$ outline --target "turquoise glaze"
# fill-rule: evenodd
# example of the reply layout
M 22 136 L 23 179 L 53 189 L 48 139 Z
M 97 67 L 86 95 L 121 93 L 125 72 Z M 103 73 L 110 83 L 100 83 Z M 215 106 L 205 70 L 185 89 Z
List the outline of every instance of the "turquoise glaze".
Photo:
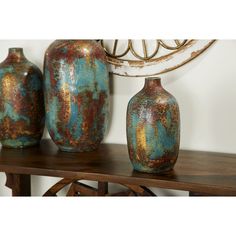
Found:
M 39 144 L 43 132 L 44 124 L 44 111 L 42 77 L 41 71 L 34 65 L 25 58 L 22 48 L 10 48 L 8 56 L 0 65 L 0 140 L 3 147 L 14 148 L 20 148 L 27 147 Z
M 150 78 L 145 80 L 145 87 L 131 99 L 128 105 L 127 114 L 127 136 L 129 155 L 132 163 L 135 170 L 143 172 L 154 173 L 162 173 L 172 169 L 178 157 L 180 137 L 180 121 L 178 104 L 175 98 L 161 87 L 160 79 L 156 78 Z
M 50 136 L 62 151 L 80 152 L 87 151 L 91 151 L 97 148 L 103 138 L 108 125 L 109 107 L 109 80 L 105 54 L 104 50 L 99 44 L 94 41 L 88 40 L 57 40 L 49 47 L 45 55 L 44 74 L 44 88 L 46 112 L 46 123 Z

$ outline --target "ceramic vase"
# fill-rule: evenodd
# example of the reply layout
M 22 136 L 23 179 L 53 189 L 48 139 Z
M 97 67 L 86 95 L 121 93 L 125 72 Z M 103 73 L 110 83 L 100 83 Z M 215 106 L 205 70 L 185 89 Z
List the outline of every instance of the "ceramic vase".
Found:
M 109 79 L 106 61 L 106 57 L 105 52 L 98 42 L 91 40 L 57 40 L 50 45 L 45 54 L 44 71 L 44 88 L 46 112 L 46 122 L 47 128 L 52 139 L 62 151 L 77 152 L 91 151 L 97 149 L 104 136 L 108 124 L 109 108 Z
M 18 148 L 33 146 L 39 143 L 43 132 L 44 124 L 44 111 L 42 77 L 41 71 L 33 64 L 27 60 L 23 53 L 23 48 L 10 48 L 8 56 L 0 65 L 0 140 L 3 147 Z
M 176 162 L 178 156 L 180 139 L 180 119 L 179 108 L 176 99 L 162 87 L 160 78 L 145 78 L 145 84 L 142 90 L 135 95 L 129 102 L 127 112 L 127 138 L 129 155 L 134 169 L 141 172 L 154 173 L 162 173 L 171 170 Z

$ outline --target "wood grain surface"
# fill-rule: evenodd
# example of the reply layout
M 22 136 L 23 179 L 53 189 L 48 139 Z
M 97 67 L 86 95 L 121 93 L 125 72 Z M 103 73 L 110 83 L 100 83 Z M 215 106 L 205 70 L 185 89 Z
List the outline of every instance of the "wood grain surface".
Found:
M 102 144 L 97 151 L 82 153 L 68 153 L 59 151 L 55 144 L 50 140 L 42 140 L 40 146 L 24 149 L 1 149 L 0 156 L 0 171 L 10 174 L 51 176 L 76 179 L 93 180 L 103 182 L 107 182 L 120 183 L 124 185 L 133 185 L 151 187 L 156 187 L 181 190 L 212 195 L 236 195 L 236 154 L 228 154 L 192 151 L 180 151 L 179 157 L 173 170 L 161 175 L 140 173 L 133 170 L 128 155 L 127 146 L 118 144 Z M 106 190 L 104 185 L 104 192 Z

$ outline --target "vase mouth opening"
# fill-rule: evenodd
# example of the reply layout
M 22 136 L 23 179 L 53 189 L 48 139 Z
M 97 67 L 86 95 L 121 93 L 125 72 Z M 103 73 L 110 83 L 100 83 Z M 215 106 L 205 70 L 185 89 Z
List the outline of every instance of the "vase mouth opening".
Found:
M 159 77 L 146 77 L 145 80 L 159 80 L 160 82 L 161 78 Z
M 13 48 L 9 48 L 9 52 L 23 52 L 23 48 L 17 47 L 11 47 Z

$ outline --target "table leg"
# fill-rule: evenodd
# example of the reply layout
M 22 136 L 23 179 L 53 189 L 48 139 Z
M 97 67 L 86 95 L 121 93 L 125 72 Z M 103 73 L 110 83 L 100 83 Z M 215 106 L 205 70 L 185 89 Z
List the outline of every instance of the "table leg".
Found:
M 98 196 L 106 196 L 104 195 L 108 194 L 108 182 L 100 182 L 99 180 L 98 185 Z
M 6 173 L 7 180 L 5 185 L 10 188 L 12 189 L 12 196 L 31 196 L 31 186 L 30 175 L 16 174 L 12 174 Z

